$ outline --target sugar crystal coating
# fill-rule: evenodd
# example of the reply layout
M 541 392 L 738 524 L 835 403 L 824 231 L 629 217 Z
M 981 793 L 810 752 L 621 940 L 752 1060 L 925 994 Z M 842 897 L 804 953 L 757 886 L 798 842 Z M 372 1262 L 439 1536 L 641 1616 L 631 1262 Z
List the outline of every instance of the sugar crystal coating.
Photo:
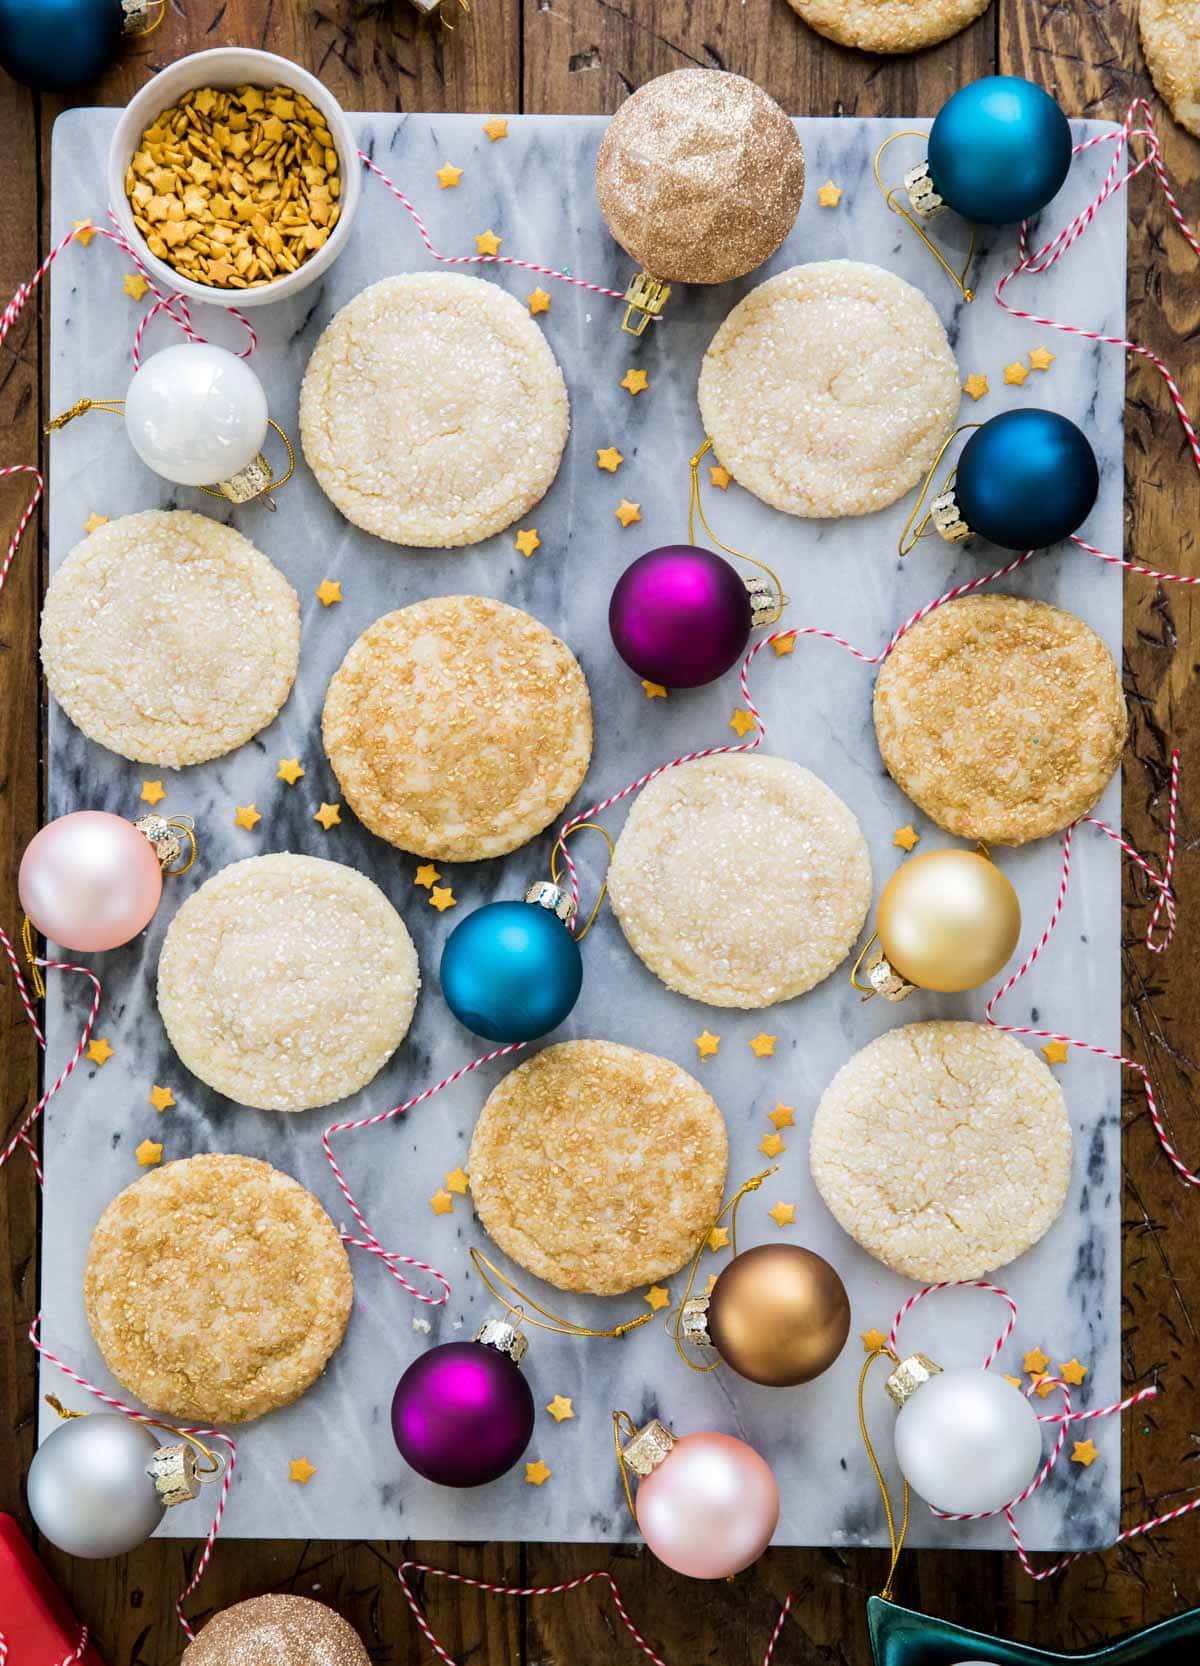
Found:
M 794 9 L 816 32 L 844 46 L 874 53 L 889 54 L 917 51 L 952 37 L 985 12 L 991 0 L 788 0 Z
M 1200 138 L 1200 4 L 1195 0 L 1139 0 L 1138 17 L 1142 44 L 1147 65 L 1155 87 L 1168 105 L 1176 121 L 1194 135 Z

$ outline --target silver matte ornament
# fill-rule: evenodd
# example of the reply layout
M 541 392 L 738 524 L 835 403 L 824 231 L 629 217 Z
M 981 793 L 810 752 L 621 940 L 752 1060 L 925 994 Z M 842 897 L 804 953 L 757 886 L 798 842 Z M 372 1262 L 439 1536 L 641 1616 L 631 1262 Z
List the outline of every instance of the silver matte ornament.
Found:
M 168 1503 L 195 1497 L 200 1485 L 193 1461 L 173 1457 L 176 1448 L 162 1446 L 147 1426 L 114 1412 L 72 1417 L 53 1431 L 36 1453 L 27 1478 L 28 1506 L 38 1528 L 57 1548 L 80 1558 L 97 1559 L 123 1554 L 144 1543 L 158 1528 Z M 164 1478 L 165 1490 L 155 1479 L 156 1470 Z

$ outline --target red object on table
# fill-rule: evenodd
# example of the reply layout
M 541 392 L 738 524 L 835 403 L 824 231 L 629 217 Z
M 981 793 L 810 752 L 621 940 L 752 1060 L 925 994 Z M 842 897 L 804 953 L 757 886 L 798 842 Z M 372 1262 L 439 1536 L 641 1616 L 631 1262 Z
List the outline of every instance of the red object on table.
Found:
M 83 1628 L 10 1515 L 0 1514 L 0 1658 L 6 1653 L 5 1666 L 60 1666 L 77 1658 L 81 1666 L 104 1666 L 104 1662 L 90 1642 L 77 1654 Z

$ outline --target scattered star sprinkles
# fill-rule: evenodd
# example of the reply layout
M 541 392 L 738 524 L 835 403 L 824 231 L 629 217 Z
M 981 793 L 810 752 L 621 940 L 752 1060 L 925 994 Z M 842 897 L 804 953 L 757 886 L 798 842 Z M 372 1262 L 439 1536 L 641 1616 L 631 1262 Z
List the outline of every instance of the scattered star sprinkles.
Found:
M 1023 385 L 1029 373 L 1026 367 L 1019 361 L 1015 361 L 1004 367 L 1004 383 L 1019 386 Z
M 253 830 L 262 817 L 253 803 L 246 806 L 235 807 L 234 824 L 238 827 L 249 831 Z
M 464 169 L 455 166 L 447 161 L 442 167 L 436 170 L 436 175 L 440 189 L 457 188 Z
M 642 678 L 642 686 L 648 699 L 667 698 L 667 690 L 664 685 Z
M 447 1173 L 445 1177 L 446 1188 L 449 1192 L 459 1195 L 465 1195 L 468 1189 L 469 1178 L 466 1172 L 460 1166 Z
M 136 302 L 140 302 L 148 291 L 149 285 L 144 277 L 139 274 L 126 274 L 123 281 L 123 290 L 125 294 Z
M 435 885 L 430 889 L 429 904 L 441 913 L 457 905 L 457 901 L 450 888 Z
M 711 1056 L 717 1056 L 720 1043 L 720 1037 L 709 1032 L 705 1028 L 699 1036 L 694 1039 L 694 1044 L 698 1050 L 698 1055 L 701 1060 Z
M 635 503 L 622 499 L 614 513 L 615 517 L 619 520 L 623 528 L 627 528 L 632 524 L 641 521 L 640 503 Z
M 609 447 L 596 450 L 597 467 L 611 473 L 615 473 L 625 459 L 616 447 Z
M 794 1108 L 778 1102 L 774 1109 L 767 1116 L 777 1130 L 793 1126 L 795 1121 Z
M 515 542 L 515 546 L 519 553 L 528 558 L 540 547 L 541 542 L 536 527 L 517 531 Z
M 1056 356 L 1044 346 L 1038 346 L 1031 350 L 1028 355 L 1030 367 L 1035 370 L 1042 371 L 1048 371 Z
M 419 866 L 414 877 L 414 884 L 429 889 L 441 878 L 441 874 L 434 864 L 426 863 Z
M 324 608 L 343 600 L 340 582 L 324 579 L 314 592 Z
M 831 180 L 827 180 L 818 190 L 817 197 L 819 206 L 823 208 L 838 207 L 844 191 Z
M 527 303 L 531 315 L 546 313 L 550 310 L 551 300 L 549 293 L 538 287 L 527 296 Z
M 502 239 L 489 227 L 485 232 L 476 235 L 474 239 L 479 254 L 487 256 L 495 256 L 501 247 Z
M 729 1245 L 729 1229 L 725 1227 L 715 1226 L 710 1230 L 707 1239 L 707 1244 L 710 1251 L 716 1252 Z
M 797 634 L 794 630 L 776 639 L 771 644 L 776 657 L 783 657 L 794 653 L 797 641 Z
M 429 1204 L 434 1214 L 439 1216 L 451 1213 L 453 1208 L 453 1197 L 446 1189 L 439 1189 L 429 1200 Z
M 774 1220 L 780 1229 L 787 1225 L 793 1224 L 795 1217 L 795 1205 L 777 1201 L 776 1205 L 766 1213 Z
M 575 1416 L 571 1397 L 556 1394 L 546 1407 L 547 1412 L 559 1423 L 565 1420 L 572 1420 Z
M 977 402 L 982 397 L 989 392 L 988 377 L 984 374 L 976 373 L 969 376 L 963 384 L 963 391 L 970 396 L 973 401 Z
M 723 466 L 713 465 L 709 467 L 710 481 L 713 486 L 723 491 L 727 491 L 729 486 L 732 482 L 732 476 Z
M 921 837 L 910 823 L 896 830 L 893 837 L 893 845 L 910 853 L 919 841 Z
M 871 1328 L 861 1334 L 861 1340 L 863 1344 L 865 1353 L 872 1354 L 886 1347 L 887 1337 L 876 1328 Z
M 553 1472 L 540 1458 L 539 1459 L 525 1464 L 525 1479 L 528 1484 L 540 1487 L 552 1476 Z
M 1044 1044 L 1041 1048 L 1048 1064 L 1064 1064 L 1068 1058 L 1068 1046 L 1063 1042 L 1056 1040 Z
M 763 1137 L 758 1148 L 760 1152 L 769 1157 L 776 1157 L 785 1151 L 785 1145 L 783 1139 L 777 1131 Z
M 86 1050 L 89 1061 L 101 1067 L 115 1054 L 106 1038 L 98 1038 L 89 1042 Z
M 150 1167 L 158 1165 L 162 1161 L 163 1144 L 146 1138 L 138 1146 L 134 1152 L 139 1166 Z
M 340 823 L 340 806 L 322 801 L 318 809 L 313 815 L 313 820 L 318 822 L 326 832 Z
M 96 234 L 96 228 L 90 219 L 73 221 L 73 229 L 74 233 L 73 240 L 87 247 Z
M 1049 1364 L 1049 1358 L 1038 1346 L 1024 1354 L 1022 1365 L 1024 1371 L 1032 1376 L 1039 1376 L 1045 1372 Z
M 167 796 L 160 780 L 143 780 L 139 796 L 141 800 L 151 806 L 155 806 Z
M 648 376 L 645 370 L 638 368 L 630 368 L 622 379 L 619 385 L 634 397 L 649 387 L 649 381 Z
M 101 527 L 109 523 L 109 517 L 92 512 L 84 522 L 85 534 L 90 535 Z
M 508 136 L 507 121 L 503 118 L 492 117 L 482 125 L 482 129 L 488 137 L 489 141 L 493 143 Z
M 305 1456 L 289 1461 L 289 1481 L 304 1485 L 306 1485 L 317 1472 L 317 1468 Z
M 644 1299 L 651 1309 L 656 1312 L 670 1305 L 670 1294 L 668 1289 L 654 1284 L 644 1295 Z
M 154 1084 L 148 1096 L 148 1101 L 155 1110 L 161 1114 L 167 1109 L 173 1107 L 176 1103 L 171 1090 Z
M 1070 1461 L 1087 1468 L 1101 1455 L 1090 1438 L 1081 1442 L 1074 1442 Z
M 1080 1386 L 1088 1372 L 1088 1368 L 1080 1363 L 1077 1358 L 1073 1358 L 1059 1367 L 1059 1375 L 1066 1383 L 1072 1386 Z
M 765 1032 L 760 1032 L 748 1042 L 751 1050 L 757 1058 L 765 1058 L 773 1056 L 776 1042 L 776 1037 Z
M 737 734 L 741 738 L 756 727 L 756 720 L 751 713 L 743 709 L 737 708 L 733 713 L 729 721 L 729 725 Z
M 295 785 L 305 774 L 305 770 L 301 765 L 298 758 L 284 758 L 279 761 L 276 777 L 289 785 Z

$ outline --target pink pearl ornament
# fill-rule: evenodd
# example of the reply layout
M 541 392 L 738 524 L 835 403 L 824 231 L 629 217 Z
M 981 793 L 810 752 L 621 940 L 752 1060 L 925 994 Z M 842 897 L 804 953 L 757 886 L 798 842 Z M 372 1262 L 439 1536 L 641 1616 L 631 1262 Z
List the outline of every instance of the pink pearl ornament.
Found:
M 144 929 L 154 915 L 162 894 L 163 864 L 151 838 L 127 819 L 103 811 L 81 811 L 61 817 L 41 829 L 26 848 L 17 877 L 20 905 L 40 934 L 63 948 L 78 952 L 102 952 L 128 943 Z
M 656 1420 L 640 1431 L 623 1451 L 624 1461 L 640 1476 L 635 1507 L 636 1520 L 646 1542 L 657 1558 L 673 1570 L 693 1579 L 725 1579 L 754 1563 L 768 1546 L 778 1522 L 780 1503 L 776 1480 L 766 1461 L 747 1443 L 718 1431 L 699 1432 L 676 1438 Z

